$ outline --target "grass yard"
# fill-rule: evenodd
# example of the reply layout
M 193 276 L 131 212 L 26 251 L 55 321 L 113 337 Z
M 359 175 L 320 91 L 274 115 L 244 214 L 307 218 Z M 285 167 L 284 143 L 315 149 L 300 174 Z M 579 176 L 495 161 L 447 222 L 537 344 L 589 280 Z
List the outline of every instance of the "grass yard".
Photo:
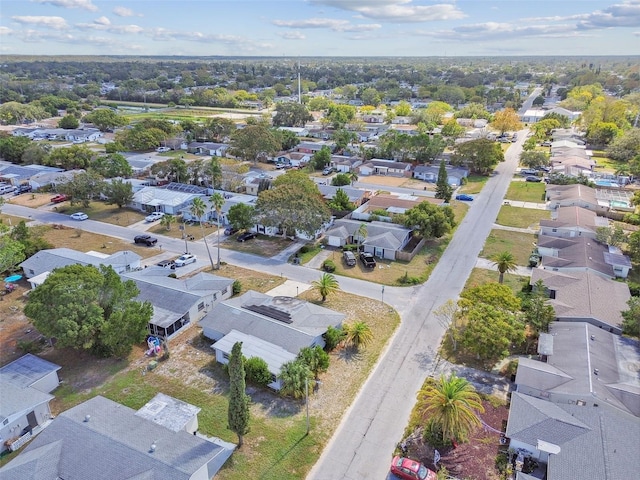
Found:
M 541 182 L 541 183 L 514 181 L 511 182 L 505 198 L 508 200 L 536 203 L 544 203 L 545 184 Z
M 501 207 L 496 222 L 500 225 L 521 228 L 538 228 L 540 219 L 551 219 L 551 212 L 547 210 L 529 209 L 506 205 Z
M 533 234 L 494 229 L 490 232 L 480 256 L 484 258 L 490 258 L 494 255 L 506 251 L 511 252 L 515 259 L 516 264 L 522 266 L 527 266 L 530 255 L 534 247 L 533 244 L 537 237 Z
M 243 242 L 238 242 L 237 237 L 242 233 L 237 233 L 234 235 L 225 238 L 229 239 L 224 243 L 224 249 L 234 250 L 246 253 L 257 255 L 264 257 L 271 257 L 281 252 L 282 250 L 291 245 L 292 241 L 286 238 L 279 237 L 273 237 L 260 234 L 256 238 Z
M 489 177 L 487 176 L 471 175 L 467 177 L 467 183 L 461 186 L 458 193 L 476 194 L 480 192 L 484 186 L 487 181 Z
M 187 236 L 193 235 L 197 241 L 202 239 L 202 230 L 198 223 L 186 224 L 182 224 L 177 218 L 177 221 L 171 225 L 171 229 L 167 230 L 165 226 L 161 225 L 160 220 L 147 230 L 147 233 L 152 234 L 163 235 L 168 237 L 181 239 L 183 231 L 179 229 L 184 226 L 184 231 Z M 204 232 L 207 237 L 209 242 L 217 243 L 217 238 L 216 233 L 217 229 L 217 225 L 210 223 L 204 223 Z M 223 233 L 224 229 L 222 226 L 222 231 L 220 234 L 220 239 L 221 243 L 226 237 Z M 212 233 L 214 237 L 209 237 Z
M 50 199 L 56 194 L 54 193 L 32 193 L 28 192 L 17 196 L 11 196 L 6 199 L 7 203 L 19 205 L 31 208 L 37 208 L 50 203 Z
M 223 261 L 220 270 L 211 271 L 210 268 L 203 270 L 213 274 L 237 280 L 241 283 L 242 287 L 241 293 L 252 290 L 264 293 L 284 283 L 286 279 L 279 275 L 272 275 L 228 264 Z
M 114 205 L 107 205 L 106 203 L 94 201 L 90 203 L 90 206 L 86 208 L 80 204 L 71 206 L 68 201 L 56 207 L 58 213 L 70 215 L 76 212 L 85 212 L 89 217 L 89 219 L 120 226 L 128 226 L 141 221 L 145 218 L 146 214 L 139 211 L 130 209 L 125 207 L 121 209 Z
M 16 216 L 0 213 L 0 223 L 2 223 L 9 226 L 13 226 L 17 225 L 20 221 L 25 221 L 28 225 L 31 220 L 30 219 Z
M 628 167 L 628 163 L 613 160 L 605 156 L 605 152 L 601 151 L 594 151 L 594 156 L 591 158 L 596 162 L 595 171 L 601 173 L 608 173 L 613 174 L 617 171 L 622 168 Z
M 497 283 L 499 278 L 499 272 L 481 268 L 473 268 L 471 273 L 467 280 L 464 289 L 465 290 L 489 283 Z M 522 290 L 523 283 L 529 284 L 529 277 L 523 277 L 510 273 L 505 273 L 504 278 L 504 284 L 510 287 L 515 295 Z

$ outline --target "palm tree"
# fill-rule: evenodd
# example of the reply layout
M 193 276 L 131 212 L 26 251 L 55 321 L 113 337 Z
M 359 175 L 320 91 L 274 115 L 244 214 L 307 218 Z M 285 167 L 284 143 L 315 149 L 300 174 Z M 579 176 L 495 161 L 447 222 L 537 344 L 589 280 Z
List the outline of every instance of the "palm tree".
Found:
M 348 172 L 348 176 L 352 186 L 353 186 L 354 183 L 357 182 L 359 177 L 358 177 L 357 173 L 353 170 L 352 170 Z
M 307 382 L 313 378 L 312 373 L 306 365 L 302 362 L 297 360 L 293 360 L 282 365 L 278 377 L 281 382 L 281 387 L 280 392 L 284 395 L 290 396 L 294 398 L 302 398 L 305 394 Z
M 220 220 L 222 209 L 225 203 L 225 200 L 222 194 L 217 192 L 210 197 L 210 201 L 212 206 L 211 208 L 216 211 L 217 223 L 217 252 L 218 256 L 217 261 L 217 269 L 220 269 L 220 230 L 221 226 L 220 224 Z
M 176 222 L 176 217 L 173 215 L 169 214 L 165 214 L 162 218 L 160 224 L 165 227 L 167 231 L 171 231 L 171 225 Z
M 484 409 L 480 397 L 473 387 L 466 379 L 458 377 L 452 372 L 447 379 L 442 375 L 438 381 L 429 382 L 418 392 L 419 406 L 423 418 L 428 418 L 431 423 L 441 431 L 443 440 L 460 438 L 464 439 L 469 431 L 482 424 L 476 412 L 483 413 Z
M 363 222 L 362 222 L 356 232 L 355 236 L 357 239 L 358 253 L 360 250 L 360 246 L 362 242 L 366 239 L 368 231 L 367 230 L 367 224 Z
M 190 208 L 190 212 L 193 216 L 197 217 L 199 222 L 202 234 L 203 241 L 207 250 L 208 255 L 211 263 L 212 270 L 215 269 L 213 261 L 208 244 L 206 241 L 206 237 L 203 224 L 202 222 L 202 218 L 206 212 L 206 205 L 202 199 L 198 197 L 193 199 L 192 204 Z
M 345 346 L 350 346 L 358 350 L 361 346 L 365 347 L 373 341 L 373 334 L 369 325 L 363 321 L 356 321 L 350 324 L 346 324 L 343 328 L 345 333 L 344 342 Z
M 334 275 L 328 273 L 324 273 L 319 280 L 312 281 L 312 289 L 316 291 L 320 294 L 322 298 L 322 302 L 325 302 L 328 295 L 335 292 L 339 290 L 339 284 L 337 280 Z
M 499 283 L 502 284 L 504 279 L 505 272 L 511 272 L 516 271 L 517 267 L 513 254 L 507 251 L 502 252 L 498 253 L 491 257 L 494 266 L 496 266 L 500 274 L 499 279 Z

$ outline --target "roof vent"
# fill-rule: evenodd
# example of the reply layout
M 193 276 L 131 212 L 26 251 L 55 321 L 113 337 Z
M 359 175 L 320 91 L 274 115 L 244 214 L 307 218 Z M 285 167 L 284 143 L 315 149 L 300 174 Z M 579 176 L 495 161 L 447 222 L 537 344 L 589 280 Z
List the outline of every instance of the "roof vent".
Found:
M 590 338 L 593 342 L 595 339 L 595 335 L 591 335 Z
M 155 452 L 156 448 L 156 444 L 155 442 L 151 444 L 150 448 L 149 453 L 151 453 Z
M 596 375 L 600 374 L 599 373 L 599 371 L 597 368 L 593 370 L 593 373 Z
M 85 414 L 84 422 L 89 422 L 91 417 L 91 416 L 87 414 L 86 416 Z

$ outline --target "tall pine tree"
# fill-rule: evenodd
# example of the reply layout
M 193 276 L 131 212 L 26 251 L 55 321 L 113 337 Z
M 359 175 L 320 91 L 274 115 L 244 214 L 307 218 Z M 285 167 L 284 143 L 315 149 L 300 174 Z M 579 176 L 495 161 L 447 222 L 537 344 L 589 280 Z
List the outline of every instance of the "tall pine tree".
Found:
M 436 186 L 436 191 L 435 198 L 442 199 L 446 202 L 450 201 L 453 191 L 452 187 L 449 183 L 444 160 L 441 160 Z
M 249 408 L 250 397 L 245 393 L 245 373 L 242 355 L 242 342 L 236 342 L 233 347 L 229 360 L 228 369 L 230 377 L 230 388 L 228 418 L 228 428 L 238 435 L 238 447 L 240 448 L 243 444 L 243 436 L 249 432 L 249 419 L 250 415 Z

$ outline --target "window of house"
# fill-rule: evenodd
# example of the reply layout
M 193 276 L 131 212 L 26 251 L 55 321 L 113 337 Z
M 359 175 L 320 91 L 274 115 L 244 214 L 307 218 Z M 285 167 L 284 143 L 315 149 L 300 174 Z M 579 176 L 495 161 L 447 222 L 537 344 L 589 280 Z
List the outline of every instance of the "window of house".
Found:
M 33 269 L 29 269 L 30 276 L 31 275 L 35 275 L 35 273 Z
M 223 296 L 224 295 L 228 293 L 228 287 L 225 287 L 222 292 Z
M 557 232 L 557 228 L 553 228 L 552 231 L 553 232 Z
M 223 352 L 222 355 L 223 359 L 228 360 L 229 360 L 230 356 L 229 354 Z

